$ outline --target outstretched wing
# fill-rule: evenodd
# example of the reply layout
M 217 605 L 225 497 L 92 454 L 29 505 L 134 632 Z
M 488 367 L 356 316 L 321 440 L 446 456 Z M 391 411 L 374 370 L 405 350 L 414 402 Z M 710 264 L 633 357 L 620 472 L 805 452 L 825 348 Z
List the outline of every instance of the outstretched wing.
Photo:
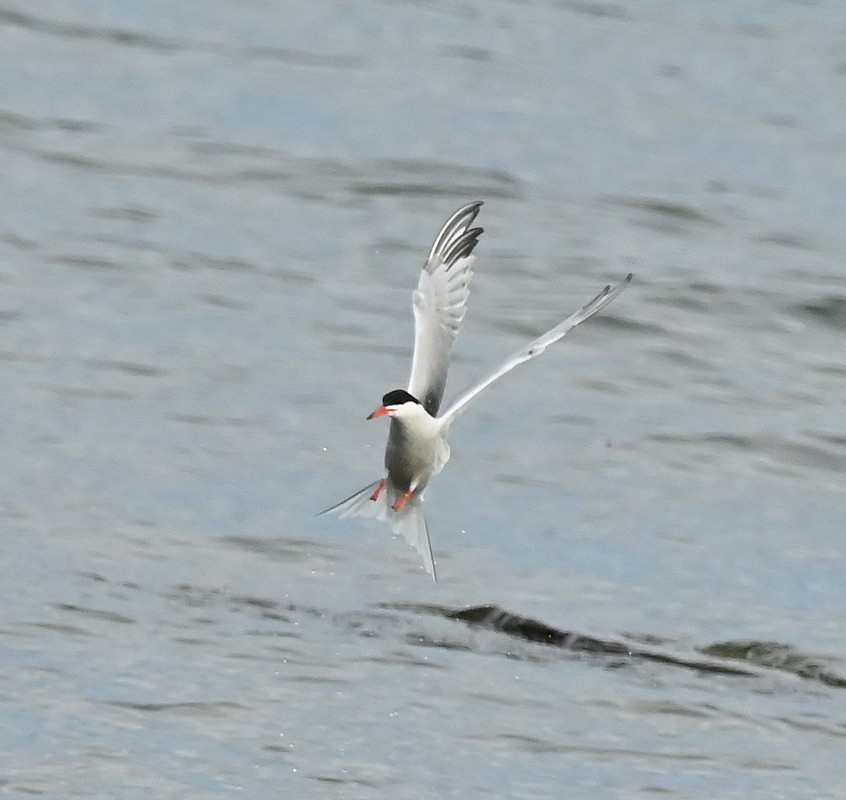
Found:
M 518 365 L 539 355 L 549 346 L 565 336 L 570 330 L 602 309 L 630 284 L 633 276 L 630 272 L 624 280 L 612 287 L 608 285 L 595 297 L 558 325 L 513 354 L 500 365 L 491 375 L 458 396 L 449 406 L 441 416 L 446 426 L 465 409 L 466 405 L 491 384 Z
M 483 229 L 471 227 L 483 203 L 477 200 L 461 208 L 447 221 L 436 238 L 421 272 L 417 289 L 413 292 L 413 307 L 415 318 L 415 344 L 408 390 L 432 416 L 436 416 L 442 400 L 447 377 L 450 353 L 465 314 L 474 257 L 472 252 Z

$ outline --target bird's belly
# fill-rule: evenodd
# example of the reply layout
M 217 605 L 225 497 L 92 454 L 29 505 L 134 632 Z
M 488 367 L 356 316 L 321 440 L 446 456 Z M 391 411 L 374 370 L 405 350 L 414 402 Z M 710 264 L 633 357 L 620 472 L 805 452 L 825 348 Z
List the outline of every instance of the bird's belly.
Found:
M 389 436 L 388 442 L 385 453 L 385 465 L 390 482 L 399 492 L 405 492 L 414 484 L 416 489 L 420 490 L 427 484 L 433 472 L 436 459 L 436 440 L 413 440 L 403 436 Z

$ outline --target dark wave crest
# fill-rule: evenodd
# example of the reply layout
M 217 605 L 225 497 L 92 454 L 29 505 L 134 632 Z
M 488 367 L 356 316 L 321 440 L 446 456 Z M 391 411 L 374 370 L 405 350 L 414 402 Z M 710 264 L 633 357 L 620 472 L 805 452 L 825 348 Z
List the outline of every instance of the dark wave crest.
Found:
M 510 612 L 492 604 L 456 609 L 433 606 L 418 607 L 417 610 L 462 622 L 472 627 L 493 630 L 521 640 L 575 652 L 627 659 L 632 661 L 653 662 L 703 672 L 744 677 L 758 677 L 767 670 L 777 670 L 837 688 L 846 688 L 846 679 L 825 663 L 825 659 L 801 653 L 790 645 L 778 642 L 732 641 L 715 643 L 696 649 L 691 657 L 674 654 L 621 639 L 617 640 L 604 639 L 558 628 L 537 620 Z

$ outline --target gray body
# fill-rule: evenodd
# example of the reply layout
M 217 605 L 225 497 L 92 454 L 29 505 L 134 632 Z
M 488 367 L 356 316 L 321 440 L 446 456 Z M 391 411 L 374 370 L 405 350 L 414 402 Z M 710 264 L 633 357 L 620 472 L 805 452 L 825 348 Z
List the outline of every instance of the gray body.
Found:
M 407 492 L 415 478 L 425 474 L 434 462 L 435 441 L 415 437 L 404 422 L 395 417 L 391 419 L 384 460 L 388 481 L 391 487 L 399 493 Z M 418 482 L 417 490 L 423 488 Z

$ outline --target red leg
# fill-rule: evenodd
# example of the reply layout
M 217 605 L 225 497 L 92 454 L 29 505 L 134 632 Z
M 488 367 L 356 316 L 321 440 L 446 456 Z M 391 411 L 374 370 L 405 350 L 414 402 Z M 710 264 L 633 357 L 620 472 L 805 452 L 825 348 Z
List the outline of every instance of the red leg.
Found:
M 374 492 L 369 499 L 372 501 L 377 501 L 382 492 L 385 488 L 386 483 L 385 479 L 380 479 L 379 484 Z
M 413 490 L 409 488 L 392 506 L 393 511 L 400 511 L 413 495 Z

